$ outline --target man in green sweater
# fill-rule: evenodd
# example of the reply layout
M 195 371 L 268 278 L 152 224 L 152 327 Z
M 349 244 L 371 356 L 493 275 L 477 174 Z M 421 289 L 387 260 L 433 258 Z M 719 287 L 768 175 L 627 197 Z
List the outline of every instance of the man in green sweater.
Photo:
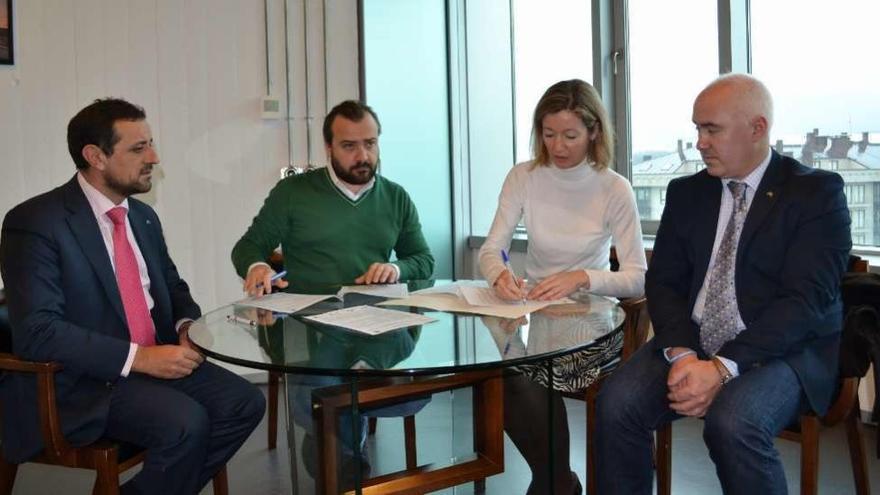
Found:
M 283 288 L 289 287 L 286 280 L 271 280 L 274 273 L 266 261 L 280 243 L 284 256 L 284 264 L 294 289 L 318 285 L 391 283 L 402 280 L 431 278 L 434 261 L 423 235 L 415 206 L 402 186 L 376 174 L 379 163 L 379 136 L 381 129 L 376 113 L 368 106 L 350 99 L 334 107 L 324 120 L 323 131 L 326 150 L 331 166 L 283 179 L 274 187 L 249 228 L 232 250 L 232 260 L 238 274 L 245 279 L 244 290 L 253 296 L 270 292 L 273 285 Z M 389 263 L 392 249 L 398 260 Z

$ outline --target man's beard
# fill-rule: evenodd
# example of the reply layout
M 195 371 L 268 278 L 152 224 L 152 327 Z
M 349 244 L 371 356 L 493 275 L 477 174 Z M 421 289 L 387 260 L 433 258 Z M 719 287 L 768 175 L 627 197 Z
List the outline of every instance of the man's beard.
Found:
M 150 191 L 152 187 L 152 175 L 147 182 L 142 182 L 143 172 L 150 170 L 150 171 L 154 170 L 154 166 L 143 167 L 137 181 L 123 183 L 107 173 L 104 178 L 106 185 L 112 190 L 125 197 L 128 197 L 135 194 L 145 193 Z
M 349 169 L 345 169 L 336 158 L 331 156 L 331 164 L 336 175 L 342 181 L 352 185 L 363 185 L 368 183 L 375 176 L 376 168 L 378 165 L 378 159 L 375 167 L 367 161 L 362 161 L 358 162 Z

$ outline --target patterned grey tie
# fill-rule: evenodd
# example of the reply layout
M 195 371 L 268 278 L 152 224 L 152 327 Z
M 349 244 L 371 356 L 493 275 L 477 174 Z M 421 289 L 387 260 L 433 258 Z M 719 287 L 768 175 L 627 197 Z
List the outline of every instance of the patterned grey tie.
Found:
M 734 204 L 720 244 L 712 270 L 707 291 L 701 324 L 701 345 L 706 353 L 713 356 L 722 345 L 736 335 L 738 312 L 735 288 L 735 263 L 738 243 L 746 215 L 745 201 L 747 184 L 741 182 L 729 181 L 728 185 L 733 197 Z

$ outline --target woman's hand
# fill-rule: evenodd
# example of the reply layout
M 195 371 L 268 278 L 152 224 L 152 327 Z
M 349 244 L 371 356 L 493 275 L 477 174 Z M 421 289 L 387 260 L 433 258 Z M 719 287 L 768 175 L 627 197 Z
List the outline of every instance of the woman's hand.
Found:
M 528 299 L 539 300 L 553 300 L 563 298 L 571 294 L 580 288 L 589 288 L 590 282 L 587 273 L 583 270 L 575 270 L 577 271 L 563 272 L 552 275 L 544 279 L 533 288 L 527 295 Z
M 522 300 L 526 298 L 525 283 L 525 279 L 515 279 L 508 270 L 504 270 L 496 280 L 493 286 L 496 294 L 502 299 L 516 301 Z

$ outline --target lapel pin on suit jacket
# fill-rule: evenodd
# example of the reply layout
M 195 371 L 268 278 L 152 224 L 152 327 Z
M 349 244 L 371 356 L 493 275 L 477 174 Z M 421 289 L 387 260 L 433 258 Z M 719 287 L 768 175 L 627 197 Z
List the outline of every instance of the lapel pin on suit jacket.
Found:
M 766 194 L 768 198 L 773 198 L 774 196 L 774 192 L 772 191 L 767 191 Z

